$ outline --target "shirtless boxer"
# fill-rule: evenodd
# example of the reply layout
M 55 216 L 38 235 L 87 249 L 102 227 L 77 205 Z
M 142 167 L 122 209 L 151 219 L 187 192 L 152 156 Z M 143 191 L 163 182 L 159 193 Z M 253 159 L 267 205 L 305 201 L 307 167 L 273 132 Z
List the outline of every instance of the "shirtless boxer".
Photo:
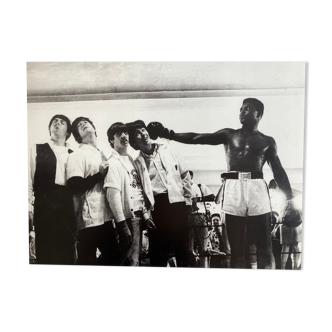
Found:
M 270 217 L 271 209 L 267 186 L 263 178 L 262 167 L 267 162 L 271 168 L 275 179 L 279 187 L 284 192 L 293 210 L 291 200 L 293 196 L 290 184 L 286 173 L 282 166 L 277 153 L 277 147 L 274 139 L 258 131 L 258 125 L 263 115 L 264 109 L 263 103 L 254 98 L 248 98 L 243 101 L 239 117 L 242 128 L 236 130 L 227 128 L 218 131 L 214 133 L 203 134 L 191 133 L 176 133 L 163 127 L 159 122 L 151 122 L 148 127 L 151 138 L 162 137 L 186 144 L 198 144 L 215 145 L 224 144 L 228 173 L 222 174 L 224 185 L 222 197 L 222 209 L 226 214 L 227 228 L 231 250 L 233 268 L 245 268 L 244 258 L 245 238 L 247 233 L 250 243 L 254 242 L 257 247 L 260 266 L 267 269 L 271 269 L 271 221 Z

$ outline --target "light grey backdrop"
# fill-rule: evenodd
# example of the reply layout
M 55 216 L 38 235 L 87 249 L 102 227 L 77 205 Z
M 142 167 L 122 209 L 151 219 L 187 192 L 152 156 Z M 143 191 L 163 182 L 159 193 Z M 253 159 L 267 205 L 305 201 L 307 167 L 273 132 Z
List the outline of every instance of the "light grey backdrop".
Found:
M 79 116 L 88 116 L 94 123 L 97 130 L 99 146 L 108 156 L 111 152 L 106 135 L 107 130 L 111 124 L 118 121 L 127 122 L 142 119 L 147 124 L 151 121 L 160 121 L 167 127 L 177 132 L 213 132 L 223 128 L 239 128 L 239 110 L 245 97 L 254 97 L 260 99 L 265 105 L 264 115 L 259 126 L 260 131 L 276 139 L 279 156 L 288 175 L 293 188 L 302 191 L 303 181 L 304 106 L 305 78 L 305 64 L 300 62 L 266 62 L 248 63 L 244 62 L 230 63 L 203 62 L 163 63 L 99 63 L 27 63 L 28 120 L 28 144 L 42 143 L 49 139 L 48 124 L 51 117 L 56 114 L 65 114 L 72 120 Z M 206 184 L 216 193 L 220 183 L 220 173 L 226 170 L 225 154 L 223 146 L 187 145 L 171 142 L 185 158 L 189 166 L 195 173 L 195 180 Z M 273 177 L 267 164 L 264 169 L 265 178 L 268 182 Z M 77 145 L 72 136 L 69 141 L 74 149 Z

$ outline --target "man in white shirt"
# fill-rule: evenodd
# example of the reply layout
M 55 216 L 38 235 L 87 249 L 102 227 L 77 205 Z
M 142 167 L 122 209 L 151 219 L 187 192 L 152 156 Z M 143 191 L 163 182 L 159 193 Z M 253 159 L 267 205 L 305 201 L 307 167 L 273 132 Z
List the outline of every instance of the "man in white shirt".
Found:
M 75 214 L 78 232 L 78 264 L 87 265 L 93 265 L 97 264 L 96 253 L 98 249 L 102 253 L 102 265 L 116 265 L 116 256 L 113 251 L 116 245 L 115 231 L 111 219 L 111 215 L 107 200 L 105 191 L 103 189 L 104 177 L 106 176 L 108 164 L 104 155 L 97 147 L 97 134 L 93 122 L 89 119 L 85 117 L 79 117 L 72 123 L 72 132 L 76 141 L 80 144 L 78 149 L 69 156 L 67 167 L 67 175 L 68 187 L 73 191 L 74 197 L 74 204 Z
M 279 248 L 280 251 L 275 259 L 276 263 L 276 268 L 286 269 L 287 261 L 290 255 L 292 263 L 292 269 L 300 269 L 301 259 L 301 250 L 302 224 L 296 227 L 290 227 L 283 224 L 276 224 L 273 229 L 271 234 L 273 239 L 277 237 L 277 232 L 279 227 L 279 236 L 281 248 Z M 276 213 L 276 222 L 281 223 L 286 212 L 286 197 L 278 187 L 276 182 L 273 178 L 269 183 L 269 192 L 271 200 L 272 211 Z
M 209 236 L 208 229 L 208 211 L 205 202 L 213 202 L 215 198 L 214 194 L 211 191 L 205 184 L 196 184 L 193 180 L 193 172 L 189 171 L 191 179 L 192 192 L 193 210 L 194 210 L 189 220 L 191 221 L 189 232 L 189 249 L 190 253 L 194 254 L 194 240 L 196 240 L 199 256 L 199 267 L 205 268 L 209 268 L 209 263 L 207 249 L 208 240 Z
M 192 210 L 191 196 L 192 196 L 189 173 L 186 164 L 181 156 L 171 149 L 169 145 L 152 143 L 149 134 L 143 121 L 139 120 L 127 125 L 129 130 L 129 140 L 131 145 L 135 150 L 141 150 L 136 162 L 143 175 L 142 181 L 151 181 L 152 189 L 155 202 L 152 214 L 153 220 L 156 226 L 154 231 L 149 232 L 150 265 L 155 266 L 166 267 L 170 252 L 173 248 L 178 267 L 188 267 L 189 262 L 188 255 L 188 216 Z
M 153 207 L 154 201 L 152 190 L 150 182 L 142 182 L 140 173 L 134 161 L 128 153 L 129 138 L 127 127 L 122 123 L 118 122 L 111 125 L 107 132 L 108 140 L 114 150 L 111 157 L 108 161 L 109 165 L 108 172 L 104 182 L 104 189 L 106 190 L 108 202 L 110 207 L 112 216 L 115 220 L 117 230 L 119 237 L 122 253 L 119 265 L 139 266 L 140 260 L 142 225 L 142 221 L 150 229 L 155 229 L 155 225 L 151 219 L 149 212 L 147 208 Z
M 68 158 L 71 151 L 66 141 L 71 136 L 71 124 L 69 119 L 63 115 L 54 115 L 49 124 L 50 142 L 43 144 L 38 144 L 31 147 L 29 161 L 29 225 L 30 231 L 35 230 L 36 259 L 38 264 L 74 264 L 74 248 L 76 228 L 73 207 L 72 196 L 66 185 L 66 180 L 65 171 Z

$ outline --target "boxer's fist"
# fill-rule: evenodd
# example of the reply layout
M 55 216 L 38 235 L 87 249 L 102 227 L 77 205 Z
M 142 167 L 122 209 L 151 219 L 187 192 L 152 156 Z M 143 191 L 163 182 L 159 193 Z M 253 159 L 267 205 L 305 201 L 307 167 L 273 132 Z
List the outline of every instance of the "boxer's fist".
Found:
M 155 140 L 159 137 L 162 138 L 171 139 L 171 133 L 174 131 L 170 131 L 166 128 L 159 122 L 152 122 L 148 124 L 147 129 L 148 132 L 151 139 Z
M 165 133 L 167 137 L 167 132 L 168 131 L 162 124 L 158 122 L 152 122 L 148 124 L 147 129 L 151 139 L 155 140 L 159 137 L 164 138 Z M 166 129 L 166 131 L 164 130 Z
M 300 214 L 298 210 L 294 208 L 292 201 L 288 201 L 288 203 L 286 209 L 285 214 L 282 220 L 283 221 L 283 225 L 287 227 L 295 227 L 299 226 L 302 222 L 302 219 Z

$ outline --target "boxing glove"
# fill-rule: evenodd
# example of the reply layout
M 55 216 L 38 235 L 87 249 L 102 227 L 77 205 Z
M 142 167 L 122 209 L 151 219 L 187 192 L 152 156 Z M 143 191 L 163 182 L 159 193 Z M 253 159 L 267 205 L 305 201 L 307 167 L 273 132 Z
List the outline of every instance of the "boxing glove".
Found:
M 166 128 L 159 122 L 152 122 L 148 124 L 147 129 L 148 132 L 151 139 L 155 140 L 159 137 L 161 138 L 172 139 L 173 135 L 174 135 L 174 131 Z

